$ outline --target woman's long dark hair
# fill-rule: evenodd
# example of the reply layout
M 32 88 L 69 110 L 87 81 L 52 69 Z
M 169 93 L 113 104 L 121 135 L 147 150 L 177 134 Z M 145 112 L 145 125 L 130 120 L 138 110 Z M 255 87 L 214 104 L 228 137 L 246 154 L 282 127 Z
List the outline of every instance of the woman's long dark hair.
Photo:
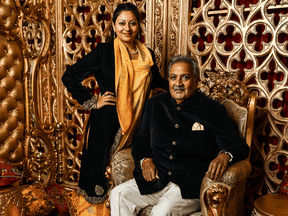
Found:
M 113 22 L 115 26 L 115 24 L 116 20 L 120 14 L 124 11 L 131 11 L 135 16 L 137 20 L 139 28 L 138 33 L 136 37 L 140 40 L 142 33 L 140 25 L 140 15 L 138 11 L 136 6 L 134 4 L 130 3 L 122 3 L 118 5 L 113 14 L 112 22 Z M 111 27 L 111 38 L 109 39 L 112 39 L 115 33 L 112 26 Z

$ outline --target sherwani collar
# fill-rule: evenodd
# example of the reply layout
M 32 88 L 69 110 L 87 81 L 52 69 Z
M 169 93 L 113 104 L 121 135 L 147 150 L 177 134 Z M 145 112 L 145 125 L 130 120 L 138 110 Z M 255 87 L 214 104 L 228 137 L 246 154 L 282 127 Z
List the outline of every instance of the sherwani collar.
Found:
M 199 101 L 201 94 L 201 93 L 196 90 L 193 96 L 184 100 L 181 104 L 177 104 L 176 100 L 172 97 L 170 93 L 169 92 L 171 100 L 171 101 L 175 107 L 181 106 L 179 107 L 184 108 L 188 108 L 195 104 Z

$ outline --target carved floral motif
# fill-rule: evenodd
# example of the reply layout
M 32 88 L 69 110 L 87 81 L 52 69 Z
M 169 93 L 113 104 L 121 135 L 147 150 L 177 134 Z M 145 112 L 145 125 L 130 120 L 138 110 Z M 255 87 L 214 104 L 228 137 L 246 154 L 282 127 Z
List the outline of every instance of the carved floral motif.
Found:
M 156 58 L 156 62 L 159 68 L 162 68 L 163 60 L 163 54 L 164 56 L 163 49 L 163 28 L 164 16 L 163 12 L 164 8 L 164 4 L 163 0 L 156 0 L 155 5 L 155 17 L 154 15 L 155 23 L 155 35 L 152 37 L 155 37 L 155 46 L 154 50 Z M 162 73 L 163 75 L 163 72 Z
M 171 5 L 171 12 L 172 16 L 170 30 L 170 49 L 168 53 L 169 53 L 171 57 L 177 54 L 176 52 L 177 50 L 177 42 L 179 26 L 179 0 L 173 0 L 169 2 Z
M 221 102 L 226 99 L 230 99 L 234 101 L 238 104 L 244 106 L 247 104 L 247 100 L 249 96 L 249 93 L 247 89 L 245 84 L 238 79 L 237 74 L 237 72 L 235 75 L 231 75 L 231 73 L 222 71 L 218 73 L 212 72 L 206 72 L 208 76 L 208 78 L 199 82 L 198 84 L 198 88 L 207 96 L 208 96 L 213 99 L 218 101 Z
M 38 129 L 34 129 L 32 135 L 27 137 L 25 141 L 25 153 L 26 159 L 24 162 L 25 174 L 28 179 L 36 183 L 41 182 L 45 186 L 51 182 L 56 181 L 56 174 L 57 164 L 56 149 L 54 145 L 50 141 L 49 137 L 44 133 Z

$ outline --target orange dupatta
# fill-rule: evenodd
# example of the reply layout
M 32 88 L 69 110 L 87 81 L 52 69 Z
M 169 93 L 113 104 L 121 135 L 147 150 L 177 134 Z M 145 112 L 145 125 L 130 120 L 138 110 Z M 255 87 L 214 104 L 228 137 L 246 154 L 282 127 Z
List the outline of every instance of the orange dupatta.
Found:
M 145 101 L 151 78 L 149 75 L 150 70 L 154 63 L 150 52 L 148 48 L 143 44 L 139 40 L 135 39 L 135 45 L 138 51 L 139 55 L 138 60 L 130 60 L 130 57 L 126 47 L 121 42 L 117 37 L 114 41 L 115 63 L 115 79 L 116 101 L 116 106 L 119 122 L 122 130 L 122 134 L 118 148 L 116 152 L 125 147 L 131 144 L 134 133 L 139 123 L 143 109 Z

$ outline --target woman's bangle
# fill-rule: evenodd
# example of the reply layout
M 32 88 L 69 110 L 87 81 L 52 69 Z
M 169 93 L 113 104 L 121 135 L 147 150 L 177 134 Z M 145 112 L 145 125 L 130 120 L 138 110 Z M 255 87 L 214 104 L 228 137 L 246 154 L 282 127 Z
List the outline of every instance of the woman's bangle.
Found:
M 144 163 L 148 161 L 152 161 L 153 163 L 153 159 L 151 158 L 145 158 L 143 162 L 142 163 L 142 167 Z

